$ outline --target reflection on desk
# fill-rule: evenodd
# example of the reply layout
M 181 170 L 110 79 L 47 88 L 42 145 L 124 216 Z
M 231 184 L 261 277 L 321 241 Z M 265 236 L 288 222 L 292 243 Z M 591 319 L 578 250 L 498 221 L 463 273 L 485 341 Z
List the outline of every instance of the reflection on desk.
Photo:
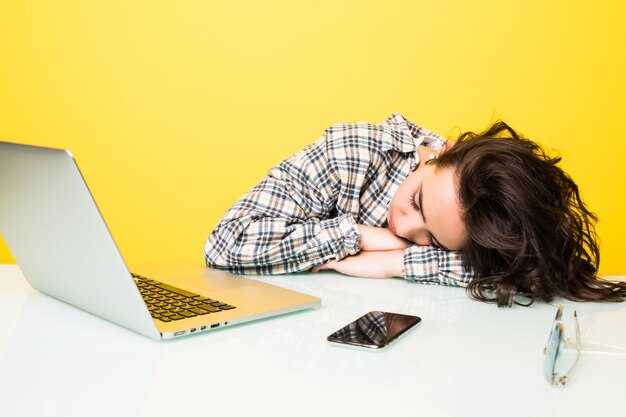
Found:
M 323 298 L 322 308 L 254 322 L 173 341 L 155 342 L 32 290 L 14 265 L 1 265 L 0 278 L 0 416 L 154 416 L 220 413 L 284 416 L 406 415 L 435 416 L 624 416 L 621 398 L 626 390 L 626 355 L 584 352 L 566 388 L 548 386 L 542 375 L 543 351 L 556 307 L 544 304 L 502 309 L 469 299 L 463 289 L 414 284 L 401 280 L 374 280 L 353 278 L 331 273 L 256 278 Z M 379 352 L 336 347 L 324 340 L 329 334 L 372 309 L 419 315 L 424 321 L 386 350 Z M 626 348 L 626 304 L 573 303 L 564 301 L 566 334 L 572 337 L 571 312 L 578 310 L 582 342 Z

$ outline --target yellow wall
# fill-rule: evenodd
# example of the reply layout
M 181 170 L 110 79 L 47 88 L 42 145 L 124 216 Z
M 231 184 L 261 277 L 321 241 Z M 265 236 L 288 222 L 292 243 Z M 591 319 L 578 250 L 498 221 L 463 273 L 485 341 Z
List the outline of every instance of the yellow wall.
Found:
M 486 126 L 493 117 L 500 117 L 531 138 L 562 152 L 566 167 L 579 184 L 590 207 L 599 213 L 603 274 L 625 274 L 622 240 L 626 233 L 622 212 L 626 202 L 622 159 L 626 152 L 623 123 L 626 118 L 626 48 L 625 7 L 623 1 L 410 1 L 325 0 L 313 2 L 292 1 L 129 0 L 23 1 L 3 1 L 0 6 L 0 140 L 69 148 L 74 153 L 125 257 L 131 263 L 174 258 L 201 261 L 204 239 L 226 209 L 274 164 L 319 137 L 326 126 L 343 121 L 380 121 L 394 111 L 445 135 Z M 0 263 L 12 260 L 5 244 L 0 242 Z

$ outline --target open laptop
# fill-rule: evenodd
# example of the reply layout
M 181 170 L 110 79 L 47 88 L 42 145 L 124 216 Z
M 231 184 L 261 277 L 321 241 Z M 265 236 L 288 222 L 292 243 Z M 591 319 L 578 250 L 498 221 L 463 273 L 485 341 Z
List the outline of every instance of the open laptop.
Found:
M 158 263 L 130 272 L 118 249 L 71 153 L 66 150 L 0 142 L 0 231 L 29 284 L 39 291 L 153 339 L 166 339 L 214 329 L 272 316 L 320 306 L 321 300 L 315 297 L 225 272 L 183 263 Z

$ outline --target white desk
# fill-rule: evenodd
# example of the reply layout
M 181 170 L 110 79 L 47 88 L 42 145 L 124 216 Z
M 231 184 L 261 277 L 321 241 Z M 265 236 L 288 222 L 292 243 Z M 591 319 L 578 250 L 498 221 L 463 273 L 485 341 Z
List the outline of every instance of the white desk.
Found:
M 2 265 L 0 269 L 0 416 L 142 416 L 229 415 L 240 416 L 377 416 L 396 415 L 419 416 L 626 416 L 626 356 L 583 352 L 580 362 L 566 388 L 550 387 L 543 378 L 543 349 L 556 308 L 541 303 L 529 308 L 504 309 L 470 300 L 462 289 L 413 284 L 399 280 L 372 280 L 351 278 L 332 273 L 264 278 L 276 284 L 318 296 L 323 299 L 321 308 L 169 341 L 155 342 L 31 290 L 16 266 Z M 366 312 L 377 309 L 418 314 L 424 321 L 383 352 L 372 352 L 331 346 L 324 337 Z M 626 304 L 577 304 L 565 302 L 566 335 L 574 335 L 571 320 L 574 308 L 579 313 L 583 343 L 602 343 L 626 347 Z

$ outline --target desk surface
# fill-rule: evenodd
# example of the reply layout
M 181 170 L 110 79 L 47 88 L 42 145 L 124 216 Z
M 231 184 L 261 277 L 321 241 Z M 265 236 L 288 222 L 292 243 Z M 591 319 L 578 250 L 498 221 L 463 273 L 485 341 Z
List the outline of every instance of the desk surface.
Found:
M 567 388 L 554 388 L 543 380 L 543 350 L 556 309 L 554 305 L 539 304 L 529 307 L 500 308 L 468 299 L 463 289 L 420 285 L 398 280 L 372 280 L 346 277 L 333 273 L 262 278 L 274 284 L 322 297 L 322 308 L 231 327 L 171 341 L 155 342 L 32 290 L 16 266 L 0 265 L 0 416 L 174 416 L 228 412 L 233 415 L 312 416 L 373 416 L 405 414 L 415 416 L 624 416 L 626 407 L 621 403 L 626 391 L 626 355 L 584 352 Z M 384 351 L 376 352 L 336 347 L 325 341 L 327 335 L 369 310 L 383 310 L 420 315 L 424 321 Z M 565 303 L 566 334 L 574 336 L 571 315 L 578 310 L 583 343 L 626 347 L 626 304 Z

